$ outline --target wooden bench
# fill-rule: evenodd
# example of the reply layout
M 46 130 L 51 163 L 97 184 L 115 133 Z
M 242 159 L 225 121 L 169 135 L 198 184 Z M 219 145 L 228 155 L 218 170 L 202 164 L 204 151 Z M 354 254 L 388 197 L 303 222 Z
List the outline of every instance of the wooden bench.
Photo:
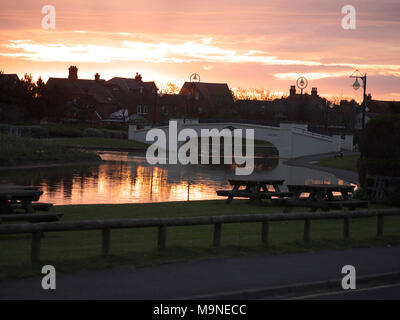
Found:
M 0 223 L 7 222 L 16 222 L 20 221 L 31 222 L 37 222 L 35 223 L 42 222 L 50 222 L 59 221 L 63 216 L 63 214 L 57 213 L 35 213 L 31 214 L 10 214 L 0 215 Z
M 50 210 L 53 205 L 54 204 L 46 203 L 32 203 L 32 206 L 35 211 L 50 211 Z M 22 204 L 18 203 L 13 203 L 12 202 L 11 207 L 13 210 L 18 209 L 24 209 Z
M 229 205 L 235 197 L 242 198 L 249 198 L 251 201 L 256 200 L 262 205 L 262 199 L 271 199 L 271 197 L 287 197 L 291 195 L 291 193 L 280 192 L 280 186 L 284 184 L 284 180 L 280 179 L 279 180 L 273 179 L 229 179 L 229 183 L 233 186 L 233 190 L 217 190 L 216 192 L 218 196 L 223 196 L 228 197 L 226 201 Z M 269 190 L 268 186 L 272 187 Z
M 235 197 L 240 198 L 261 199 L 271 199 L 271 197 L 284 198 L 289 197 L 293 194 L 290 192 L 254 192 L 243 190 L 234 191 L 230 190 L 218 190 L 217 193 L 218 196 Z
M 310 211 L 313 212 L 318 211 L 316 210 L 321 209 L 324 211 L 328 211 L 334 209 L 339 210 L 346 206 L 349 210 L 354 210 L 357 208 L 364 208 L 369 206 L 368 201 L 357 200 L 353 200 L 339 201 L 341 200 L 333 201 L 317 201 L 305 199 L 303 200 L 292 200 L 288 199 L 290 200 L 286 200 L 284 204 L 285 206 L 284 212 L 290 212 L 292 207 L 301 207 L 310 208 Z

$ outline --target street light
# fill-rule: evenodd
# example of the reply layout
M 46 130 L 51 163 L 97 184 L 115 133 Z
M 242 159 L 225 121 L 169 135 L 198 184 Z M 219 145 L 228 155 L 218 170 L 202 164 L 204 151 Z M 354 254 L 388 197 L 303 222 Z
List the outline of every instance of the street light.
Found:
M 190 81 L 192 85 L 192 99 L 191 116 L 195 115 L 194 114 L 194 109 L 195 91 L 195 82 L 200 82 L 200 75 L 196 73 L 193 73 L 190 77 Z
M 366 128 L 365 127 L 365 123 L 366 105 L 366 90 L 367 76 L 366 72 L 363 76 L 358 70 L 355 70 L 351 76 L 350 77 L 350 78 L 354 78 L 356 79 L 353 85 L 353 89 L 357 91 L 361 86 L 358 80 L 359 79 L 361 79 L 363 82 L 363 94 L 362 113 L 362 129 Z
M 301 90 L 301 95 L 303 95 L 303 91 L 308 85 L 308 80 L 306 78 L 302 77 L 301 77 L 297 79 L 296 83 L 297 87 Z

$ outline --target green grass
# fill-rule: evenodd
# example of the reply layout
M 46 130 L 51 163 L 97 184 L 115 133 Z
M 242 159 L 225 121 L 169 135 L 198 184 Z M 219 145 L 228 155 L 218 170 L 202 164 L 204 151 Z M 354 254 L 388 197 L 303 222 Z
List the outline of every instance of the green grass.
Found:
M 47 139 L 55 144 L 62 146 L 70 146 L 74 147 L 76 146 L 84 148 L 87 147 L 94 148 L 98 147 L 99 148 L 113 148 L 136 149 L 141 149 L 143 150 L 147 148 L 147 145 L 143 143 L 135 141 L 132 141 L 125 139 L 105 138 L 93 137 L 79 137 L 75 138 L 65 138 Z
M 157 230 L 153 228 L 143 229 L 111 230 L 111 256 L 105 259 L 100 257 L 101 243 L 101 230 L 87 231 L 46 233 L 42 241 L 40 264 L 31 266 L 29 262 L 30 252 L 30 235 L 10 235 L 0 236 L 0 279 L 40 275 L 40 267 L 45 264 L 52 264 L 61 272 L 71 272 L 125 266 L 133 266 L 140 267 L 182 261 L 188 261 L 219 256 L 242 256 L 268 253 L 277 254 L 315 250 L 332 249 L 337 250 L 352 247 L 365 247 L 400 244 L 400 217 L 385 218 L 385 238 L 376 238 L 376 218 L 354 219 L 351 223 L 351 240 L 343 240 L 342 235 L 342 222 L 334 220 L 326 221 L 312 221 L 311 242 L 302 242 L 303 223 L 299 221 L 287 222 L 273 222 L 270 226 L 269 245 L 260 244 L 261 223 L 253 223 L 222 225 L 222 247 L 212 248 L 213 226 L 201 226 L 171 227 L 167 229 L 167 248 L 162 251 L 157 251 Z M 64 214 L 63 221 L 124 218 L 177 217 L 255 213 L 282 212 L 283 207 L 250 205 L 245 201 L 236 200 L 229 206 L 223 201 L 204 201 L 117 205 L 80 205 L 55 207 L 52 211 Z M 304 211 L 296 207 L 296 211 Z
M 0 135 L 0 165 L 14 165 L 31 163 L 60 161 L 61 162 L 79 161 L 88 160 L 96 160 L 100 159 L 98 155 L 91 153 L 68 149 L 62 145 L 56 144 L 51 141 L 47 141 L 39 139 L 23 138 L 12 137 L 3 135 Z
M 332 157 L 333 158 L 329 158 L 323 159 L 318 161 L 317 165 L 333 168 L 348 170 L 352 171 L 357 172 L 357 162 L 359 158 L 359 155 L 353 155 L 349 156 L 345 156 L 342 158 L 338 158 L 336 159 Z

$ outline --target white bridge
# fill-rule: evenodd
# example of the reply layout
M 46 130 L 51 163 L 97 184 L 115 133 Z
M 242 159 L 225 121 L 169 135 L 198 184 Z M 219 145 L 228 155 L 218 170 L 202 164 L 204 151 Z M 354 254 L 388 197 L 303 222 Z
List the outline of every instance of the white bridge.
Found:
M 308 124 L 281 123 L 279 127 L 230 122 L 212 123 L 199 123 L 198 120 L 188 119 L 170 119 L 178 122 L 178 132 L 183 129 L 188 128 L 194 129 L 200 138 L 202 129 L 217 129 L 220 131 L 227 128 L 232 129 L 254 129 L 254 139 L 269 142 L 275 146 L 279 153 L 279 158 L 288 159 L 311 155 L 338 152 L 341 150 L 353 150 L 353 135 L 345 135 L 343 140 L 340 135 L 327 136 L 308 131 Z M 133 140 L 146 143 L 150 143 L 146 139 L 147 132 L 153 128 L 147 126 L 143 129 L 138 129 L 134 124 L 129 127 L 129 140 Z M 166 135 L 168 142 L 169 132 L 169 126 L 162 126 L 156 128 L 163 130 Z

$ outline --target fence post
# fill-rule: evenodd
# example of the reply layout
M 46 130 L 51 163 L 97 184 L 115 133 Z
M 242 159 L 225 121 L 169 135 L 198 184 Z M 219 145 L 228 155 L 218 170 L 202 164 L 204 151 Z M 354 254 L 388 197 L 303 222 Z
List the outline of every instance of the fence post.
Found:
M 345 217 L 343 221 L 343 235 L 345 239 L 349 239 L 350 237 L 350 219 L 349 217 Z
M 214 228 L 214 233 L 213 246 L 215 247 L 219 247 L 221 245 L 221 241 L 222 225 L 221 223 L 215 223 Z
M 38 231 L 36 231 L 32 233 L 31 242 L 31 262 L 32 264 L 36 263 L 40 261 L 40 243 L 42 235 L 42 232 Z
M 160 250 L 165 249 L 166 245 L 166 226 L 164 225 L 158 227 L 158 249 Z
M 382 237 L 383 235 L 384 220 L 384 216 L 382 215 L 378 215 L 377 218 L 377 235 L 378 237 Z
M 268 244 L 269 228 L 269 221 L 263 221 L 262 224 L 262 232 L 261 237 L 262 243 L 267 244 Z
M 105 257 L 109 255 L 110 249 L 110 228 L 103 228 L 102 231 L 102 256 Z
M 311 219 L 305 219 L 304 222 L 304 228 L 303 239 L 304 241 L 308 241 L 310 240 L 311 224 Z

